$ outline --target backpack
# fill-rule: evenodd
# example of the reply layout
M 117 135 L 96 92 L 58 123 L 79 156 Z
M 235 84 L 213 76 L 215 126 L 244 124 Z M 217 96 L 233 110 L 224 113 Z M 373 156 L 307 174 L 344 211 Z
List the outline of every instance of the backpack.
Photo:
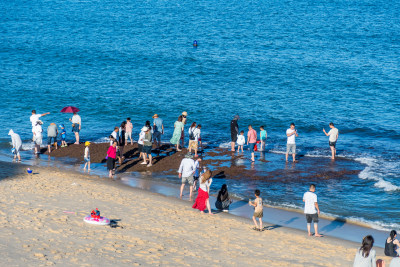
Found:
M 194 130 L 191 129 L 193 128 L 190 128 L 189 133 L 189 140 L 195 140 Z

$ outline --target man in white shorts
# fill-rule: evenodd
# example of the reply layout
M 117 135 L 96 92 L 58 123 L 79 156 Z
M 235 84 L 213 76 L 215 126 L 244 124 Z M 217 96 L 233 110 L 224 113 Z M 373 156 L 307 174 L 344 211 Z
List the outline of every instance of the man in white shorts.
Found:
M 319 237 L 323 236 L 318 233 L 318 223 L 319 221 L 318 216 L 320 212 L 319 207 L 317 201 L 317 195 L 314 193 L 316 188 L 315 184 L 311 184 L 308 192 L 304 193 L 303 198 L 303 202 L 305 202 L 304 212 L 306 216 L 307 224 L 308 235 L 312 237 L 311 230 L 311 222 L 315 223 L 314 224 L 314 228 L 315 232 L 314 236 Z
M 332 129 L 327 133 L 324 128 L 323 131 L 327 137 L 328 135 L 329 137 L 329 144 L 332 154 L 332 159 L 334 160 L 336 156 L 336 143 L 338 138 L 339 132 L 337 128 L 336 129 L 334 125 L 331 121 L 329 124 L 329 127 Z
M 291 123 L 290 128 L 286 130 L 287 140 L 287 145 L 286 158 L 286 162 L 288 161 L 288 157 L 289 153 L 292 154 L 293 160 L 293 162 L 296 162 L 295 156 L 296 154 L 296 148 L 295 137 L 298 137 L 297 131 L 295 128 L 295 124 L 293 123 Z

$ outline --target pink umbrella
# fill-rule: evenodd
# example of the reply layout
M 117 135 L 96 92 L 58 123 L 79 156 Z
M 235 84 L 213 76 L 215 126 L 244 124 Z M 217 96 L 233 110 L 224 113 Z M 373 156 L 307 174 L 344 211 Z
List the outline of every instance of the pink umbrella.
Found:
M 73 113 L 81 111 L 77 108 L 72 106 L 66 106 L 68 107 L 64 107 L 61 111 L 61 112 L 66 113 Z

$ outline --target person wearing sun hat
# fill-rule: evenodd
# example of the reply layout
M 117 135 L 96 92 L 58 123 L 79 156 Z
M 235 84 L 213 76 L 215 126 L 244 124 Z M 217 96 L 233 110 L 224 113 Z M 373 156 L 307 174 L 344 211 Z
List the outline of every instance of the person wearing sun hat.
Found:
M 84 169 L 85 172 L 86 166 L 88 166 L 88 173 L 90 170 L 90 152 L 89 147 L 91 143 L 88 141 L 85 142 L 84 158 L 85 164 L 83 169 Z
M 163 119 L 159 118 L 158 114 L 154 114 L 152 118 L 153 118 L 153 138 L 155 142 L 157 149 L 159 149 L 161 145 L 161 135 L 165 134 L 164 133 Z

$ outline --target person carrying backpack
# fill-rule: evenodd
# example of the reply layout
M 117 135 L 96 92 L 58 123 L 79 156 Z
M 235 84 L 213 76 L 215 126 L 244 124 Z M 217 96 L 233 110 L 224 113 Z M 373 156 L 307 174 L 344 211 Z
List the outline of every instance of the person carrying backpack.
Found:
M 188 149 L 190 154 L 193 148 L 195 152 L 195 157 L 197 157 L 198 145 L 198 139 L 200 136 L 200 130 L 198 126 L 196 129 L 196 122 L 193 122 L 190 127 L 188 133 L 189 131 L 189 145 Z M 200 128 L 202 127 L 199 124 Z

